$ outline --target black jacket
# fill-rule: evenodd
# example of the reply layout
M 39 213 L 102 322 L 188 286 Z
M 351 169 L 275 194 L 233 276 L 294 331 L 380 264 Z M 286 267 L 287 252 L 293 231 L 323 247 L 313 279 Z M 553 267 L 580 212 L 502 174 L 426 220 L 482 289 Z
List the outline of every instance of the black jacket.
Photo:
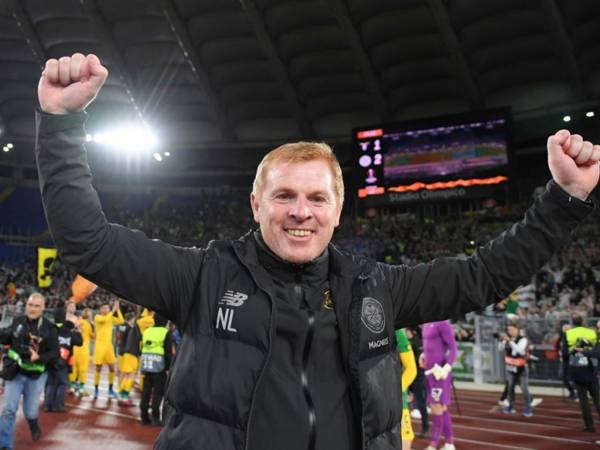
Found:
M 58 331 L 59 357 L 53 362 L 52 367 L 58 369 L 69 367 L 70 370 L 70 359 L 73 354 L 73 346 L 81 346 L 83 343 L 83 339 L 81 333 L 75 330 L 74 324 L 70 321 L 64 321 L 64 322 L 56 324 Z
M 19 355 L 23 362 L 27 363 L 30 362 L 30 348 L 34 348 L 39 356 L 39 360 L 35 362 L 44 365 L 44 370 L 41 372 L 19 368 L 18 372 L 32 378 L 38 378 L 40 374 L 48 370 L 49 366 L 59 357 L 58 336 L 57 329 L 53 323 L 42 317 L 37 320 L 33 321 L 28 320 L 26 316 L 15 317 L 10 327 L 0 331 L 0 342 L 4 345 L 8 345 L 12 351 Z M 8 350 L 4 362 L 5 366 L 12 364 L 15 360 L 8 360 Z
M 142 337 L 139 326 L 134 321 L 134 325 L 130 325 L 127 323 L 124 324 L 124 330 L 121 336 L 120 344 L 118 350 L 118 355 L 123 355 L 126 353 L 139 357 L 141 354 L 141 339 Z
M 38 115 L 37 159 L 43 200 L 50 229 L 63 261 L 73 266 L 82 275 L 119 296 L 157 311 L 175 322 L 184 336 L 171 371 L 167 399 L 172 408 L 156 445 L 160 449 L 207 449 L 242 450 L 251 439 L 255 394 L 271 359 L 271 346 L 275 321 L 271 277 L 258 262 L 256 241 L 251 233 L 236 241 L 212 243 L 205 249 L 175 247 L 146 237 L 143 233 L 107 223 L 94 190 L 84 148 L 84 113 L 64 116 Z M 569 236 L 571 228 L 592 210 L 591 204 L 573 199 L 551 181 L 547 190 L 527 212 L 524 219 L 466 259 L 442 258 L 412 267 L 387 265 L 342 252 L 333 245 L 329 246 L 329 278 L 339 330 L 342 358 L 350 381 L 353 408 L 364 450 L 396 449 L 400 447 L 401 389 L 399 381 L 401 370 L 395 347 L 394 330 L 405 326 L 457 317 L 499 301 L 530 278 Z M 226 326 L 233 314 L 232 327 Z
M 70 369 L 70 359 L 73 354 L 73 346 L 81 346 L 83 343 L 83 339 L 81 333 L 75 329 L 74 323 L 66 319 L 66 309 L 63 307 L 57 307 L 54 312 L 55 326 L 57 327 L 59 352 L 60 352 L 59 358 L 53 361 L 51 368 L 60 369 L 67 367 Z

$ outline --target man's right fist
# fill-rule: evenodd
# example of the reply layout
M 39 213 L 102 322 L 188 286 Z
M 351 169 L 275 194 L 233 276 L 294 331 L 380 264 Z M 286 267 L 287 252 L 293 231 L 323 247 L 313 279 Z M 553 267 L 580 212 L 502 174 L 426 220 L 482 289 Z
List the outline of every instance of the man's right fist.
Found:
M 52 114 L 67 114 L 84 110 L 95 98 L 108 76 L 108 71 L 100 62 L 97 56 L 93 54 L 85 55 L 76 53 L 69 57 L 63 57 L 58 60 L 54 59 L 49 59 L 41 76 L 38 86 L 38 98 L 42 111 Z

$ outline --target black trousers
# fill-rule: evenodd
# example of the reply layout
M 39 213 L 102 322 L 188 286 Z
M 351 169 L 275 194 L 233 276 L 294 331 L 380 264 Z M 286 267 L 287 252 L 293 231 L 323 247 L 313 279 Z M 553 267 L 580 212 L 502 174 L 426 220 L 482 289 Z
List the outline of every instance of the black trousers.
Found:
M 510 370 L 506 370 L 507 391 L 510 408 L 514 408 L 515 404 L 515 389 L 518 384 L 520 386 L 523 397 L 525 410 L 531 410 L 531 398 L 528 387 L 528 368 L 524 367 L 514 372 Z
M 508 392 L 509 386 L 508 380 L 505 381 L 505 382 L 503 391 L 501 395 L 500 400 L 502 401 L 506 400 L 508 396 Z
M 165 372 L 155 373 L 144 372 L 144 384 L 140 403 L 141 417 L 142 421 L 149 421 L 149 407 L 151 402 L 152 414 L 153 421 L 160 421 L 161 417 L 160 410 L 165 390 L 166 380 L 167 377 Z
M 567 389 L 569 393 L 570 398 L 571 397 L 575 396 L 576 392 L 575 388 L 574 387 L 574 383 L 569 379 L 568 366 L 564 361 L 561 361 L 560 368 L 560 373 L 563 384 Z
M 593 429 L 593 419 L 587 393 L 589 392 L 597 412 L 600 416 L 600 399 L 598 381 L 595 380 L 588 383 L 575 383 L 584 422 L 585 428 L 589 429 Z
M 419 411 L 421 413 L 422 429 L 423 432 L 429 430 L 429 424 L 426 400 L 426 379 L 422 372 L 418 372 L 417 376 L 411 385 L 409 389 L 413 394 L 414 402 L 416 407 Z

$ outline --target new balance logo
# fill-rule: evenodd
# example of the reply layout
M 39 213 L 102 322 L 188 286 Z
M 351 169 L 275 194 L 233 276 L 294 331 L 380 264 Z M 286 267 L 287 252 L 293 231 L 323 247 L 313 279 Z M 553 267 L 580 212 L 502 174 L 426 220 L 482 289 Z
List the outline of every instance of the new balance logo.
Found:
M 240 292 L 236 292 L 232 290 L 227 290 L 217 304 L 224 306 L 219 306 L 217 313 L 216 323 L 215 325 L 216 329 L 221 329 L 228 332 L 237 333 L 237 329 L 232 326 L 235 310 L 231 307 L 238 307 L 243 305 L 248 298 L 248 295 Z
M 248 298 L 248 295 L 240 292 L 235 292 L 231 290 L 227 290 L 222 297 L 219 302 L 219 304 L 235 307 L 241 306 Z

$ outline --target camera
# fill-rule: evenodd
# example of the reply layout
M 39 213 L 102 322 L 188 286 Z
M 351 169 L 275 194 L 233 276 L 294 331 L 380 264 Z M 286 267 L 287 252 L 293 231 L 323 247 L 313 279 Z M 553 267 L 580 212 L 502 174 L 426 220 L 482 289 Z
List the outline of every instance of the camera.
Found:
M 25 327 L 21 324 L 19 324 L 13 333 L 12 339 L 12 343 L 11 348 L 20 356 L 23 361 L 29 361 L 31 357 L 31 351 L 34 345 L 33 338 L 27 331 Z

